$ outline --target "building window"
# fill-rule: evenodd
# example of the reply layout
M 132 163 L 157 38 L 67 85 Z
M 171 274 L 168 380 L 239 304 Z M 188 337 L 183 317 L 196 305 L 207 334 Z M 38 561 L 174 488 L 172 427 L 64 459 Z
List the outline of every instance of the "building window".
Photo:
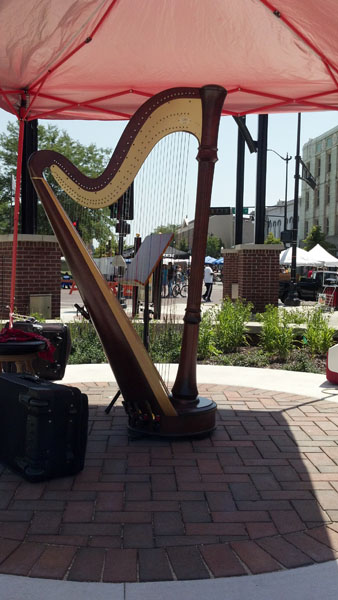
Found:
M 327 168 L 327 173 L 330 173 L 331 171 L 331 153 L 327 153 L 327 166 L 326 164 Z
M 316 145 L 316 153 L 320 153 L 322 149 L 322 142 L 320 141 L 321 142 L 317 142 Z
M 326 218 L 325 221 L 324 232 L 327 236 L 329 233 L 329 218 Z
M 326 141 L 326 144 L 327 148 L 331 148 L 332 146 L 332 137 L 328 137 Z
M 326 204 L 329 204 L 330 202 L 330 184 L 327 184 L 325 187 L 325 194 Z
M 309 231 L 309 222 L 307 221 L 305 221 L 304 228 L 304 233 L 305 237 L 308 235 Z
M 305 211 L 308 211 L 309 209 L 309 191 L 306 191 L 305 196 Z
M 321 159 L 319 158 L 316 159 L 315 170 L 315 176 L 319 178 L 320 177 L 321 165 Z
M 318 207 L 319 205 L 319 191 L 318 186 L 317 186 L 314 191 L 314 203 L 315 207 Z

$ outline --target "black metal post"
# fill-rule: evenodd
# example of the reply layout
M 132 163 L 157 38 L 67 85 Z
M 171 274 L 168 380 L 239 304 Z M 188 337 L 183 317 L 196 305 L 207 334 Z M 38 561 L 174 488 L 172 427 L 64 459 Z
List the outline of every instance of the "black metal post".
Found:
M 291 278 L 289 291 L 284 303 L 286 306 L 298 306 L 300 302 L 297 291 L 296 272 L 296 257 L 297 247 L 298 225 L 298 211 L 299 191 L 300 169 L 300 143 L 301 121 L 301 113 L 298 113 L 297 136 L 297 141 L 295 161 L 295 176 L 294 199 L 293 224 L 292 231 L 292 241 L 291 245 L 292 249 L 291 268 Z
M 292 158 L 292 156 L 289 156 L 287 152 L 286 157 L 286 158 L 281 157 L 283 158 L 283 159 L 286 163 L 286 171 L 285 190 L 284 210 L 284 231 L 287 231 L 287 206 L 288 186 L 288 166 L 289 162 Z
M 236 187 L 236 203 L 235 226 L 235 244 L 241 244 L 243 237 L 243 208 L 244 186 L 244 171 L 245 149 L 245 140 L 242 133 L 240 129 L 238 129 L 237 152 L 237 164 Z M 239 117 L 245 125 L 246 118 L 244 115 L 243 117 Z
M 267 152 L 268 120 L 268 114 L 264 114 L 258 116 L 258 130 L 257 153 L 257 164 L 256 187 L 256 199 L 255 222 L 255 244 L 263 244 L 265 236 L 265 210 L 266 188 L 266 174 Z
M 122 293 L 123 288 L 120 282 L 120 280 L 123 274 L 123 267 L 119 266 L 118 269 L 118 290 L 117 297 L 121 305 L 125 304 L 124 303 L 124 299 Z M 125 221 L 120 220 L 119 222 L 121 228 L 119 233 L 118 242 L 118 252 L 120 256 L 123 256 L 123 247 L 124 243 L 123 226 L 125 222 Z
M 37 120 L 26 122 L 24 122 L 24 139 L 23 148 L 22 169 L 21 192 L 22 197 L 21 210 L 21 233 L 26 234 L 37 234 L 37 195 L 28 172 L 27 163 L 30 155 L 38 149 L 38 125 Z
M 144 287 L 144 314 L 143 319 L 144 323 L 143 334 L 143 342 L 146 349 L 148 350 L 149 346 L 149 283 L 147 283 Z
M 154 319 L 159 320 L 161 317 L 161 299 L 162 277 L 162 270 L 163 266 L 161 259 L 159 263 L 153 272 L 152 285 L 152 298 L 154 309 Z
M 134 318 L 138 311 L 138 304 L 139 290 L 138 286 L 133 286 L 132 299 L 132 318 L 133 316 Z M 134 239 L 134 258 L 141 244 L 141 238 L 139 234 L 136 234 L 136 235 Z
M 292 157 L 287 154 L 285 158 L 273 149 L 268 149 L 268 151 L 272 152 L 282 159 L 286 164 L 286 170 L 285 187 L 284 208 L 284 231 L 287 231 L 287 206 L 288 186 L 288 164 Z M 283 239 L 283 231 L 282 233 L 282 241 L 284 241 L 285 248 L 286 246 L 286 242 L 291 240 L 287 240 L 285 234 Z

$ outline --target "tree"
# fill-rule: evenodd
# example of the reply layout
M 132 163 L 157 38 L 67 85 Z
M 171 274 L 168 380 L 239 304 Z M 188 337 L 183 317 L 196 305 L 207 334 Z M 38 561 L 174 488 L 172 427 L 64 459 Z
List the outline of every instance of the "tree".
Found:
M 184 252 L 188 252 L 189 250 L 189 246 L 187 241 L 186 238 L 182 238 L 179 243 L 178 245 L 178 249 Z
M 264 242 L 264 244 L 280 244 L 281 242 L 281 240 L 280 239 L 275 237 L 272 232 L 269 232 Z
M 157 234 L 164 233 L 173 233 L 174 237 L 171 243 L 171 246 L 175 247 L 176 245 L 176 240 L 175 238 L 177 230 L 180 228 L 180 225 L 174 224 L 169 224 L 167 225 L 161 225 L 155 228 L 153 232 L 153 233 Z
M 66 131 L 59 130 L 57 126 L 51 125 L 46 126 L 38 124 L 38 140 L 39 150 L 46 149 L 52 149 L 64 155 L 86 175 L 90 177 L 96 177 L 102 173 L 112 153 L 110 149 L 98 148 L 95 144 L 83 145 L 72 139 Z M 18 136 L 18 123 L 9 122 L 7 126 L 7 132 L 0 135 L 0 233 L 11 233 L 11 207 L 12 201 L 11 180 L 16 174 L 16 167 Z M 107 243 L 112 233 L 112 223 L 108 208 L 96 210 L 92 209 L 85 209 L 71 199 L 64 191 L 60 190 L 51 175 L 47 173 L 46 178 L 72 221 L 79 220 L 79 227 L 83 240 L 88 244 L 92 239 L 96 239 L 103 243 Z M 38 234 L 52 234 L 50 226 L 40 201 L 38 201 Z
M 222 240 L 216 236 L 210 235 L 207 240 L 206 250 L 206 254 L 207 256 L 211 256 L 215 258 L 219 258 L 221 255 Z
M 331 243 L 326 240 L 326 235 L 321 231 L 321 227 L 317 225 L 313 226 L 308 235 L 303 241 L 304 243 L 304 248 L 307 252 L 318 244 L 328 251 L 336 249 L 335 245 Z

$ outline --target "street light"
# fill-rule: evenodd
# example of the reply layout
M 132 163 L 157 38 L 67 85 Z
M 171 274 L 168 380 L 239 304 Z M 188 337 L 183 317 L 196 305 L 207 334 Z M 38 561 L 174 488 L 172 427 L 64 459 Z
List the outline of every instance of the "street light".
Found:
M 284 211 L 284 231 L 288 230 L 287 229 L 287 205 L 288 185 L 288 166 L 289 162 L 292 158 L 292 156 L 288 156 L 288 152 L 285 158 L 273 149 L 268 149 L 268 151 L 270 151 L 274 153 L 282 159 L 286 164 L 286 171 L 285 190 Z M 284 245 L 286 245 L 285 242 L 288 240 L 284 240 Z

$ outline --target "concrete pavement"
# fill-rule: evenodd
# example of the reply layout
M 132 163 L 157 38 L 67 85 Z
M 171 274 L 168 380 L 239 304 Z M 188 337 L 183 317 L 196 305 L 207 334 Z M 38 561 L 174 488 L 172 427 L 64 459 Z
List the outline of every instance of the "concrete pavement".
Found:
M 130 444 L 125 434 L 126 421 L 120 404 L 110 419 L 102 411 L 117 388 L 109 365 L 69 365 L 62 383 L 75 384 L 88 394 L 92 414 L 86 469 L 72 481 L 68 478 L 44 484 L 29 484 L 3 471 L 0 476 L 0 598 L 6 600 L 69 600 L 144 600 L 172 599 L 250 600 L 312 600 L 338 598 L 338 387 L 329 383 L 323 375 L 238 367 L 198 366 L 199 391 L 212 395 L 219 407 L 218 430 L 211 445 L 179 442 L 169 448 L 166 441 Z M 76 315 L 74 303 L 82 304 L 78 293 L 69 296 L 65 290 L 62 314 L 63 322 L 73 320 Z M 184 315 L 185 301 L 175 301 L 175 314 L 179 320 Z M 168 381 L 174 381 L 177 365 L 166 367 Z M 338 331 L 338 312 L 330 314 L 331 323 Z M 214 286 L 214 300 L 220 302 L 221 286 Z M 166 456 L 182 463 L 163 462 Z
M 181 599 L 241 600 L 247 597 L 253 600 L 337 598 L 338 579 L 337 560 L 338 503 L 337 428 L 338 421 L 337 388 L 325 381 L 325 376 L 235 367 L 197 367 L 201 391 L 210 393 L 218 403 L 220 414 L 218 433 L 212 444 L 177 443 L 170 449 L 187 464 L 170 468 L 167 442 L 129 444 L 124 433 L 125 422 L 119 406 L 115 416 L 116 422 L 102 412 L 114 390 L 114 379 L 107 365 L 67 366 L 64 382 L 77 384 L 88 393 L 93 415 L 87 467 L 69 486 L 68 478 L 37 486 L 19 481 L 15 476 L 1 473 L 2 505 L 0 512 L 0 598 L 6 600 L 74 599 L 123 600 Z M 139 515 L 142 522 L 116 525 L 122 509 L 125 515 Z M 122 502 L 121 493 L 110 486 L 122 485 L 127 503 L 135 502 L 135 507 L 105 505 L 114 501 Z M 84 536 L 96 522 L 96 529 L 85 543 L 74 537 L 78 529 Z M 164 511 L 156 512 L 156 502 L 172 502 Z M 157 542 L 154 547 L 147 540 L 151 525 Z M 139 549 L 138 571 L 134 571 L 135 544 Z M 122 455 L 129 446 L 128 470 L 120 470 L 127 459 Z M 120 550 L 116 545 L 115 534 L 125 540 Z M 119 577 L 125 569 L 123 583 L 107 583 Z M 181 493 L 180 507 L 170 499 Z M 104 439 L 113 444 L 102 454 Z M 148 510 L 154 511 L 152 525 L 147 519 Z M 174 379 L 176 368 L 172 365 L 169 378 Z M 98 481 L 96 473 L 100 463 L 102 471 Z M 172 477 L 172 468 L 176 470 L 176 485 Z M 181 518 L 184 527 L 179 536 Z M 104 537 L 99 530 L 107 527 Z M 15 513 L 20 519 L 13 523 Z M 242 517 L 247 521 L 244 530 Z

